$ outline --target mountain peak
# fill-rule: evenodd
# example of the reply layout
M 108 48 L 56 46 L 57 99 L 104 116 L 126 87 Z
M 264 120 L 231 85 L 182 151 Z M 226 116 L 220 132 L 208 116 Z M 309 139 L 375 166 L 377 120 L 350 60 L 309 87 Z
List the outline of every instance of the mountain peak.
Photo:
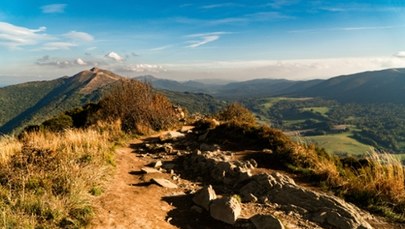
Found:
M 118 75 L 107 70 L 105 70 L 95 67 L 94 67 L 89 70 L 86 70 L 79 73 L 74 76 L 75 77 L 79 77 L 79 81 L 84 83 L 83 88 L 79 91 L 84 94 L 89 94 L 94 91 L 98 89 L 102 88 L 114 82 L 124 78 L 124 77 Z

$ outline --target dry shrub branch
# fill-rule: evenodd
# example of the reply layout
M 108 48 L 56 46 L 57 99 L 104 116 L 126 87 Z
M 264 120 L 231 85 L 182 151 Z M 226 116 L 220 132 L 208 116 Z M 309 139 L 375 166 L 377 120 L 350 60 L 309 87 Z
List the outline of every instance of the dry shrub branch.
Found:
M 101 107 L 101 113 L 104 119 L 113 119 L 111 120 L 121 119 L 123 130 L 131 132 L 144 134 L 151 130 L 155 131 L 170 128 L 176 123 L 177 119 L 176 114 L 170 101 L 164 96 L 155 91 L 150 84 L 134 80 L 121 80 L 112 88 L 111 92 L 102 99 L 100 103 Z

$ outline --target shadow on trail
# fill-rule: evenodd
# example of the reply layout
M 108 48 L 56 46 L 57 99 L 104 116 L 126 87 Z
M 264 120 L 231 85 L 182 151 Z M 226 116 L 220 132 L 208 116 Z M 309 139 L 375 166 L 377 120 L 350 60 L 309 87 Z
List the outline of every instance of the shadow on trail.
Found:
M 186 229 L 216 229 L 221 228 L 225 229 L 238 228 L 245 228 L 243 220 L 244 219 L 238 220 L 237 224 L 233 225 L 229 225 L 216 220 L 210 217 L 209 213 L 203 209 L 201 213 L 191 209 L 194 205 L 192 201 L 192 195 L 179 195 L 177 196 L 172 196 L 164 197 L 161 199 L 176 208 L 172 209 L 174 210 L 169 211 L 166 217 L 166 221 L 175 226 L 179 228 Z

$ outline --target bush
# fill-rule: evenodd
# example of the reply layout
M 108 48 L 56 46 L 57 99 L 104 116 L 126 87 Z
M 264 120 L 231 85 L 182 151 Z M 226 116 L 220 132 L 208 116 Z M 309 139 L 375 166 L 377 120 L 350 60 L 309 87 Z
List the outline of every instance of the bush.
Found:
M 150 84 L 141 82 L 136 80 L 120 80 L 100 102 L 101 115 L 103 119 L 112 120 L 120 119 L 122 122 L 122 127 L 124 131 L 144 134 L 151 130 L 155 131 L 170 128 L 177 122 L 176 114 L 172 104 L 170 102 L 166 97 L 158 93 L 152 88 Z
M 245 123 L 254 124 L 256 123 L 256 119 L 252 112 L 251 112 L 241 104 L 237 103 L 233 103 L 229 105 L 228 105 L 217 114 L 217 118 L 222 121 L 229 121 Z
M 71 116 L 64 114 L 48 120 L 43 123 L 42 126 L 46 129 L 56 132 L 62 131 L 69 128 L 73 127 L 73 121 Z

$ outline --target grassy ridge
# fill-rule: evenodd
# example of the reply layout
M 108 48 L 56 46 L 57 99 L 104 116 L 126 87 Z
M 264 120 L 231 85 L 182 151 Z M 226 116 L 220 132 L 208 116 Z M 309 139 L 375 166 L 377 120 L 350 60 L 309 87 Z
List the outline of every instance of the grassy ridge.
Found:
M 0 138 L 0 210 L 1 214 L 0 228 L 77 228 L 86 225 L 92 214 L 91 202 L 94 195 L 98 195 L 102 192 L 103 184 L 112 172 L 114 167 L 113 143 L 121 134 L 118 127 L 102 125 L 86 130 L 68 130 L 62 133 L 41 132 L 25 134 L 21 140 L 9 137 Z

